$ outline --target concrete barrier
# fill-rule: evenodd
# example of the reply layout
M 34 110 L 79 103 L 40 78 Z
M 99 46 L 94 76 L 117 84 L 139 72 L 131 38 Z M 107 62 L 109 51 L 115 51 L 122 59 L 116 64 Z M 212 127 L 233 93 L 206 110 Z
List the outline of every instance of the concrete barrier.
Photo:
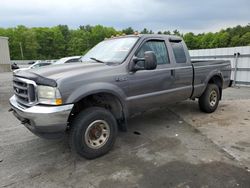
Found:
M 0 73 L 5 72 L 10 72 L 11 70 L 10 64 L 0 64 Z

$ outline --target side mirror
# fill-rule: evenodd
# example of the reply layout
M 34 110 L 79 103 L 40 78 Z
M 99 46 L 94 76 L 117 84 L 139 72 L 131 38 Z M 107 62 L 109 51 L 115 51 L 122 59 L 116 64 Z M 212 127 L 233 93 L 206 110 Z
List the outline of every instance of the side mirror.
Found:
M 145 61 L 144 66 L 145 69 L 148 70 L 152 70 L 156 69 L 157 65 L 157 61 L 155 53 L 152 51 L 146 51 L 144 54 Z
M 157 65 L 157 61 L 155 53 L 152 51 L 146 51 L 144 54 L 144 58 L 140 58 L 136 57 L 133 58 L 133 63 L 131 63 L 130 70 L 134 72 L 140 70 L 152 70 L 156 69 Z M 139 62 L 143 62 L 143 66 L 139 66 L 137 63 Z

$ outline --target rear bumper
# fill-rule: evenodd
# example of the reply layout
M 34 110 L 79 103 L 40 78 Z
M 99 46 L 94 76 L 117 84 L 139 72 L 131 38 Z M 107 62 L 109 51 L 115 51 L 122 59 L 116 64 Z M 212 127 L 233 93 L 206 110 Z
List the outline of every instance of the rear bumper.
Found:
M 9 101 L 11 106 L 13 110 L 13 114 L 14 114 L 16 118 L 20 120 L 22 124 L 23 124 L 32 132 L 37 135 L 41 137 L 48 138 L 57 138 L 63 135 L 67 127 L 68 122 L 68 118 L 73 107 L 73 104 L 58 106 L 47 106 L 37 105 L 30 107 L 24 107 L 17 103 L 15 96 L 12 96 Z

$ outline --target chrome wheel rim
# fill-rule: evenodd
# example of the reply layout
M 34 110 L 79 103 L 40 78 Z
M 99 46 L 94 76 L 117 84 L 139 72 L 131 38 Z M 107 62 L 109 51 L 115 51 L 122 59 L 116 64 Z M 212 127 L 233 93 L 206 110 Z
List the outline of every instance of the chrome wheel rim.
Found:
M 210 94 L 209 99 L 210 102 L 210 106 L 214 107 L 216 105 L 217 101 L 217 94 L 215 90 L 213 90 Z
M 110 127 L 108 123 L 106 121 L 102 120 L 96 120 L 93 122 L 88 126 L 84 136 L 87 146 L 93 149 L 97 149 L 100 148 L 105 145 L 109 138 L 110 134 Z

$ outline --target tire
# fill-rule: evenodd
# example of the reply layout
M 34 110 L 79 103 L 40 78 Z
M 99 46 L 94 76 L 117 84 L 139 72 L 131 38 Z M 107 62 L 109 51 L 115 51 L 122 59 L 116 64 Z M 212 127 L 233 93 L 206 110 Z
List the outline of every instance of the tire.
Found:
M 91 107 L 87 109 L 80 112 L 75 118 L 72 122 L 70 131 L 69 140 L 71 149 L 75 152 L 81 156 L 89 159 L 93 159 L 101 156 L 105 154 L 110 151 L 113 146 L 115 142 L 118 130 L 117 126 L 117 122 L 112 113 L 105 109 L 100 107 Z
M 216 110 L 219 103 L 220 95 L 219 89 L 217 85 L 215 84 L 208 84 L 206 89 L 199 99 L 199 104 L 200 110 L 207 113 L 211 113 L 215 111 Z

